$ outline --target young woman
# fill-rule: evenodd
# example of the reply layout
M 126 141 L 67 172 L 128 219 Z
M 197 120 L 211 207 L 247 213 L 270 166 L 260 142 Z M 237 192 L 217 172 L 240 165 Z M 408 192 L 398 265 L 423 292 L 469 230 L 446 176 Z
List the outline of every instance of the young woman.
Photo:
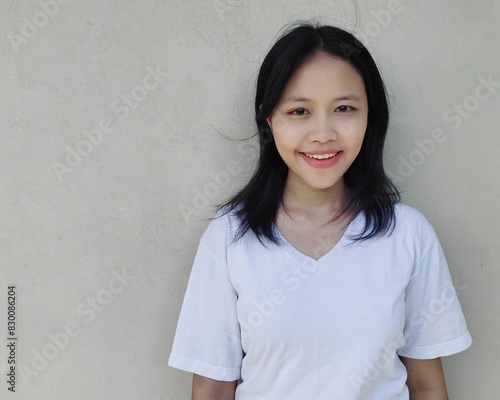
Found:
M 382 154 L 388 123 L 388 107 L 383 83 L 375 63 L 365 47 L 349 33 L 335 27 L 299 25 L 280 38 L 263 61 L 257 83 L 255 110 L 261 146 L 259 162 L 251 182 L 222 207 L 201 238 L 182 308 L 169 365 L 194 373 L 193 400 L 337 400 L 448 399 L 440 358 L 466 349 L 472 343 L 439 241 L 430 225 L 419 212 L 400 203 L 398 193 L 383 171 Z

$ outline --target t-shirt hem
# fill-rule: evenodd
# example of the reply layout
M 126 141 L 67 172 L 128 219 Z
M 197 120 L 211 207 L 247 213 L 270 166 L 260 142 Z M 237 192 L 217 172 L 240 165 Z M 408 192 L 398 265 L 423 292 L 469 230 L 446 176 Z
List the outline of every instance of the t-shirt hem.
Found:
M 172 353 L 169 358 L 168 364 L 170 367 L 193 373 L 199 375 L 212 379 L 223 381 L 234 381 L 239 379 L 241 374 L 241 368 L 228 368 L 217 366 L 198 360 Z
M 424 347 L 416 347 L 406 346 L 400 349 L 398 353 L 400 356 L 417 359 L 430 359 L 447 356 L 458 353 L 467 349 L 472 343 L 472 338 L 468 330 L 464 335 L 454 340 L 444 343 L 436 345 Z

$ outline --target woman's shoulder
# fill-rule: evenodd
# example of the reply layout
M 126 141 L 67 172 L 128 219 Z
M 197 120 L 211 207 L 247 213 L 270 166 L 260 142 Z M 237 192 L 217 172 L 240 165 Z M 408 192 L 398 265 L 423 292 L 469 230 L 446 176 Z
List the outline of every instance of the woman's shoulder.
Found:
M 417 233 L 420 235 L 434 235 L 435 233 L 433 228 L 431 224 L 428 220 L 420 211 L 415 208 L 405 204 L 399 202 L 394 206 L 395 218 L 395 231 L 399 231 Z
M 394 205 L 395 214 L 396 218 L 398 218 L 410 221 L 410 220 L 417 223 L 428 223 L 426 218 L 420 211 L 413 207 L 403 203 L 399 202 Z
M 201 238 L 200 241 L 208 245 L 215 243 L 224 244 L 227 246 L 235 235 L 241 224 L 241 219 L 238 214 L 237 210 L 233 209 L 225 208 L 218 211 L 211 220 Z

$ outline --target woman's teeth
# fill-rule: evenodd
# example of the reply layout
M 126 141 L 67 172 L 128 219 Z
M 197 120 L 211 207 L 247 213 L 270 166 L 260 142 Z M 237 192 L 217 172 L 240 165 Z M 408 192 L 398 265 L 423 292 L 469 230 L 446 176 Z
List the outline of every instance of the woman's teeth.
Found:
M 322 154 L 315 155 L 311 154 L 303 153 L 305 155 L 310 158 L 317 159 L 324 159 L 331 158 L 337 155 L 338 153 L 337 151 L 336 153 Z

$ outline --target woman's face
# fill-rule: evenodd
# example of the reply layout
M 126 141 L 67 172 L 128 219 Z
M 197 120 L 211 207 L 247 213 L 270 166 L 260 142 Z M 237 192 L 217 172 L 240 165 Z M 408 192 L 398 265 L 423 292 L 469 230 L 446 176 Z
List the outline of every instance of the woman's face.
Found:
M 289 81 L 283 92 L 279 102 L 267 120 L 272 132 L 279 153 L 289 169 L 287 184 L 304 189 L 320 190 L 324 189 L 343 188 L 343 176 L 359 153 L 367 127 L 368 105 L 367 98 L 362 78 L 352 66 L 345 61 L 331 56 L 323 52 L 319 52 L 302 64 Z

